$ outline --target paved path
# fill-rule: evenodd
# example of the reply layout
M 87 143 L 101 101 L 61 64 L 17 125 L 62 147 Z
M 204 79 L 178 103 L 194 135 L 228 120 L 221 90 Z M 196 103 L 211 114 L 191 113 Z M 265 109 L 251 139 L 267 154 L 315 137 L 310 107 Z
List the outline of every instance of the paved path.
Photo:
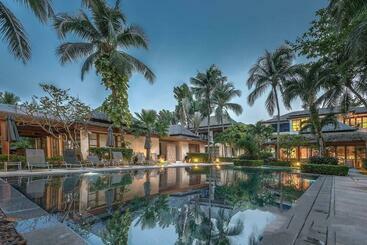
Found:
M 168 164 L 160 166 L 156 165 L 152 166 L 145 166 L 143 165 L 139 166 L 135 165 L 131 165 L 120 167 L 114 167 L 92 168 L 88 167 L 84 168 L 80 168 L 68 169 L 64 168 L 48 170 L 44 169 L 36 169 L 31 172 L 27 170 L 23 170 L 4 172 L 0 172 L 0 176 L 1 177 L 30 176 L 52 175 L 75 174 L 79 174 L 91 172 L 117 172 L 122 171 L 139 170 L 156 169 L 169 168 L 192 167 L 197 167 L 218 166 L 216 165 L 223 166 L 229 166 L 234 164 L 232 163 L 223 163 L 216 164 L 200 163 L 176 163 Z
M 78 235 L 64 224 L 60 223 L 55 217 L 50 215 L 36 204 L 28 199 L 21 193 L 11 186 L 11 185 L 0 179 L 0 208 L 6 216 L 12 217 L 17 219 L 15 225 L 17 230 L 27 241 L 27 245 L 59 245 L 63 244 L 68 245 L 73 245 L 86 244 L 86 242 Z
M 367 176 L 363 176 L 352 170 L 349 177 L 320 176 L 317 180 L 301 197 L 295 206 L 279 219 L 283 224 L 280 229 L 268 228 L 263 237 L 262 244 L 343 244 L 349 245 L 358 244 L 366 244 L 367 238 Z

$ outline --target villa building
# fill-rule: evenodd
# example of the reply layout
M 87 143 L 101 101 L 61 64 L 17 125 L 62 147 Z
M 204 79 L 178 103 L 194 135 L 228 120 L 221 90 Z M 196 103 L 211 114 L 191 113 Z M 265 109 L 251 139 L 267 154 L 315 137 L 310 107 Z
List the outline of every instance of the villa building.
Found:
M 10 142 L 7 141 L 7 123 L 6 119 L 8 115 L 14 115 L 20 137 L 28 139 L 33 148 L 44 150 L 47 157 L 51 157 L 62 156 L 64 149 L 67 148 L 67 143 L 61 137 L 54 137 L 41 128 L 40 125 L 28 123 L 24 120 L 27 115 L 21 110 L 19 106 L 0 104 L 0 127 L 1 153 L 6 154 L 9 152 Z M 157 135 L 152 135 L 152 144 L 151 153 L 166 159 L 171 162 L 182 161 L 188 152 L 205 152 L 205 142 L 198 136 L 179 125 L 170 125 L 167 136 L 161 138 Z M 105 147 L 107 140 L 107 133 L 111 123 L 103 112 L 94 111 L 85 128 L 79 131 L 76 138 L 80 146 L 81 159 L 85 159 L 88 156 L 90 147 Z M 136 136 L 129 132 L 127 132 L 123 135 L 128 147 L 132 149 L 135 153 L 141 153 L 145 154 L 146 151 L 144 147 L 145 141 L 145 136 Z M 114 128 L 115 143 L 115 147 L 121 147 L 121 136 L 119 128 Z M 15 153 L 22 154 L 19 149 L 11 148 L 11 153 Z
M 224 117 L 223 120 L 223 125 L 215 116 L 211 116 L 210 119 L 210 131 L 214 139 L 216 135 L 222 132 L 228 128 L 232 125 L 237 123 L 236 121 L 229 117 Z M 225 147 L 221 144 L 217 143 L 214 147 L 214 155 L 217 156 L 223 157 L 224 156 L 228 157 L 237 156 L 238 154 L 235 149 L 229 147 Z M 201 122 L 199 127 L 197 130 L 199 137 L 207 142 L 209 136 L 208 135 L 208 119 L 206 116 Z M 205 152 L 207 152 L 207 143 L 205 146 Z
M 333 125 L 327 125 L 322 129 L 325 140 L 327 155 L 337 157 L 341 163 L 354 167 L 359 168 L 362 166 L 363 160 L 367 158 L 367 153 L 366 149 L 367 145 L 367 108 L 361 107 L 357 107 L 349 110 L 347 113 L 343 113 L 340 108 L 321 108 L 319 111 L 320 116 L 331 114 L 335 115 L 338 121 L 338 125 L 336 127 Z M 296 111 L 285 114 L 280 117 L 280 134 L 302 134 L 307 139 L 308 145 L 298 147 L 292 151 L 291 158 L 298 161 L 302 161 L 305 160 L 311 156 L 318 154 L 315 137 L 309 132 L 300 132 L 302 122 L 308 118 L 309 113 L 308 110 Z M 269 120 L 263 121 L 264 125 L 269 125 L 273 127 L 275 132 L 277 127 L 277 118 L 275 117 Z M 275 138 L 268 143 L 275 149 L 276 145 Z M 280 149 L 280 158 L 285 159 L 286 157 L 283 151 Z

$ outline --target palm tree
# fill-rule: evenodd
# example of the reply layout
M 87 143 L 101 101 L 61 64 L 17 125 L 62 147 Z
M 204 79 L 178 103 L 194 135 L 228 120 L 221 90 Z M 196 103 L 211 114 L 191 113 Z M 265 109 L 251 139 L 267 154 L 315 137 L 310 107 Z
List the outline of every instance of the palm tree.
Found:
M 264 144 L 266 140 L 270 138 L 273 132 L 273 128 L 271 126 L 267 126 L 265 125 L 260 121 L 255 124 L 252 124 L 248 125 L 248 130 L 251 136 L 253 136 L 258 144 L 258 148 L 261 149 L 261 148 Z
M 113 122 L 120 126 L 125 123 L 131 123 L 131 117 L 128 104 L 128 80 L 133 72 L 140 72 L 151 84 L 155 79 L 155 75 L 146 65 L 126 52 L 128 48 L 143 48 L 147 49 L 148 45 L 147 39 L 143 31 L 139 26 L 127 24 L 125 15 L 121 11 L 119 6 L 120 0 L 116 1 L 114 6 L 109 6 L 105 0 L 85 0 L 83 1 L 90 13 L 88 16 L 82 9 L 78 15 L 73 16 L 63 13 L 57 15 L 54 22 L 54 26 L 57 31 L 60 38 L 65 39 L 68 34 L 78 37 L 82 41 L 75 41 L 65 42 L 57 48 L 57 53 L 60 59 L 60 63 L 63 64 L 85 58 L 84 63 L 81 69 L 81 80 L 94 65 L 98 74 L 101 75 L 103 84 L 107 89 L 111 90 L 111 94 L 106 100 L 104 104 L 104 109 Z
M 196 97 L 201 103 L 201 112 L 203 116 L 207 117 L 207 129 L 208 137 L 207 144 L 209 156 L 209 159 L 211 159 L 210 146 L 210 117 L 212 113 L 213 109 L 213 95 L 217 85 L 225 80 L 225 77 L 223 77 L 221 72 L 214 64 L 210 68 L 203 73 L 199 71 L 196 76 L 191 78 L 190 81 L 192 85 L 192 90 Z
M 222 133 L 224 130 L 224 123 L 223 118 L 229 118 L 229 111 L 233 111 L 236 115 L 240 115 L 243 111 L 242 106 L 236 103 L 231 102 L 232 99 L 236 97 L 240 97 L 241 95 L 241 91 L 237 89 L 235 89 L 234 85 L 231 83 L 220 83 L 216 88 L 213 94 L 213 103 L 215 107 L 215 114 L 222 127 Z M 226 148 L 225 144 L 223 144 L 223 150 L 225 158 L 226 156 Z
M 7 91 L 3 93 L 0 93 L 0 103 L 4 104 L 17 105 L 20 101 L 20 97 L 16 96 L 14 93 L 8 92 Z
M 190 125 L 195 134 L 198 135 L 198 131 L 201 123 L 203 119 L 203 118 L 200 112 L 199 111 L 195 111 L 191 119 L 191 125 Z
M 192 96 L 189 86 L 185 83 L 182 84 L 182 85 L 174 87 L 173 91 L 174 95 L 174 97 L 177 101 L 176 112 L 180 120 L 181 125 L 188 127 L 189 125 L 189 111 L 191 106 Z
M 328 71 L 324 69 L 320 63 L 315 63 L 308 66 L 302 65 L 294 67 L 295 75 L 291 80 L 287 81 L 285 85 L 284 96 L 285 103 L 289 108 L 291 102 L 297 98 L 298 98 L 302 101 L 304 109 L 309 110 L 309 119 L 303 123 L 302 128 L 309 128 L 316 137 L 319 148 L 319 154 L 324 155 L 324 143 L 322 129 L 325 124 L 333 122 L 331 115 L 320 120 L 319 109 L 325 97 L 322 93 L 322 89 L 328 84 Z
M 265 105 L 269 115 L 273 115 L 275 110 L 277 111 L 277 140 L 276 159 L 279 155 L 280 117 L 280 100 L 279 95 L 281 95 L 283 90 L 283 83 L 288 80 L 291 73 L 292 64 L 294 57 L 294 53 L 290 47 L 284 45 L 272 52 L 266 50 L 264 55 L 260 57 L 255 65 L 249 70 L 249 77 L 247 81 L 247 85 L 249 89 L 254 88 L 248 97 L 248 103 L 251 107 L 258 98 L 262 96 L 265 92 L 269 90 L 268 96 L 266 100 Z
M 159 120 L 159 118 L 155 110 L 148 110 L 142 109 L 141 113 L 135 113 L 135 114 L 137 118 L 137 125 L 134 126 L 132 130 L 137 134 L 144 134 L 145 136 L 145 143 L 144 147 L 146 150 L 146 159 L 148 162 L 151 158 L 150 156 L 151 150 L 152 142 L 151 138 L 153 134 L 158 134 L 159 136 L 163 136 L 167 134 L 168 126 L 167 122 Z
M 0 31 L 2 38 L 8 45 L 9 50 L 13 55 L 16 58 L 20 60 L 25 63 L 30 59 L 31 55 L 31 50 L 30 45 L 23 26 L 19 20 L 5 4 L 3 1 L 0 1 Z M 51 0 L 41 0 L 37 1 L 31 0 L 25 0 L 21 1 L 15 1 L 20 2 L 26 7 L 31 9 L 36 17 L 43 23 L 47 21 L 49 17 L 53 16 L 53 11 L 51 5 Z

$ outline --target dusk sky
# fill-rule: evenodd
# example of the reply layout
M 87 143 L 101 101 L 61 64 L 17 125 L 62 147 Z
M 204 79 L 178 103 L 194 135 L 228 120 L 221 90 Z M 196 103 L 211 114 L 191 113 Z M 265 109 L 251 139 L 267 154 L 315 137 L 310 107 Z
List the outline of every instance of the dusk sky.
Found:
M 239 117 L 233 116 L 236 120 L 247 123 L 252 123 L 269 117 L 264 107 L 265 98 L 258 100 L 252 108 L 247 105 L 246 98 L 249 92 L 245 84 L 249 68 L 266 49 L 272 50 L 280 45 L 286 40 L 292 41 L 309 27 L 316 10 L 327 5 L 325 0 L 122 0 L 121 8 L 128 18 L 129 23 L 139 24 L 145 31 L 150 41 L 149 50 L 130 50 L 129 53 L 139 58 L 152 68 L 157 77 L 155 84 L 151 85 L 140 75 L 135 75 L 130 79 L 129 99 L 131 112 L 139 111 L 143 108 L 156 110 L 165 109 L 173 110 L 176 103 L 172 94 L 173 87 L 187 81 L 199 71 L 203 71 L 212 64 L 218 65 L 223 72 L 243 93 L 242 97 L 235 100 L 243 106 L 245 112 Z M 107 93 L 93 70 L 82 82 L 80 78 L 81 63 L 72 63 L 61 67 L 55 54 L 56 46 L 61 43 L 51 25 L 43 25 L 34 17 L 30 11 L 12 0 L 3 1 L 24 24 L 32 46 L 32 60 L 25 66 L 10 55 L 4 42 L 0 42 L 0 91 L 10 91 L 21 97 L 23 101 L 29 100 L 33 94 L 41 95 L 38 82 L 51 82 L 62 88 L 70 88 L 72 93 L 93 107 L 100 106 Z M 79 0 L 53 0 L 55 12 L 77 13 L 81 6 Z M 299 109 L 299 105 L 295 105 L 294 109 Z

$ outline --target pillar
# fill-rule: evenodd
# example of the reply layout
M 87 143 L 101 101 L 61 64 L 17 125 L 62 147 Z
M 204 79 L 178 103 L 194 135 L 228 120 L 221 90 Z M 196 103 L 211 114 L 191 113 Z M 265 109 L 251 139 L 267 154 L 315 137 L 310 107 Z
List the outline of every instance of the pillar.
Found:
M 7 125 L 6 120 L 1 120 L 0 122 L 1 136 L 2 154 L 7 154 L 9 153 L 10 145 L 10 141 L 9 143 L 7 139 L 8 137 Z
M 46 154 L 47 158 L 53 157 L 52 156 L 52 141 L 51 143 L 52 139 L 51 136 L 46 136 Z
M 88 131 L 86 130 L 81 129 L 80 132 L 80 147 L 81 155 L 82 159 L 86 159 L 89 153 L 89 138 Z

